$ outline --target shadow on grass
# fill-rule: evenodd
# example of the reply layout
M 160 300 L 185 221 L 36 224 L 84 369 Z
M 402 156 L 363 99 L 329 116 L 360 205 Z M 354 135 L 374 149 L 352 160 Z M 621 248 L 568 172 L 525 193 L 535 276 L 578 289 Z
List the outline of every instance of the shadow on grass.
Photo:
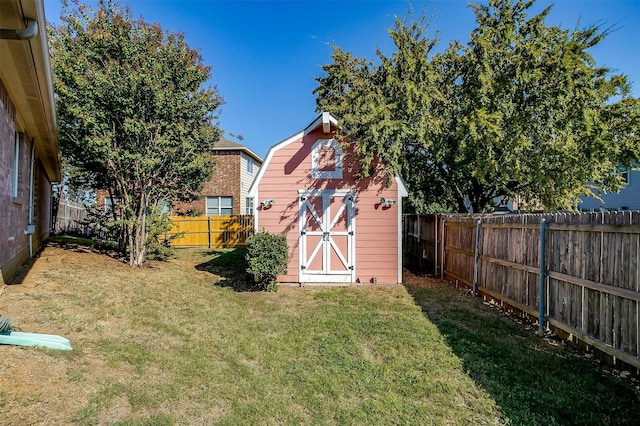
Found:
M 50 236 L 35 253 L 24 262 L 20 266 L 13 276 L 6 280 L 7 285 L 16 285 L 22 283 L 36 261 L 40 256 L 43 250 L 47 247 L 56 247 L 78 253 L 96 253 L 106 255 L 126 264 L 126 259 L 124 255 L 118 251 L 113 244 L 97 242 L 87 238 L 81 238 L 73 236 L 61 236 Z
M 462 360 L 466 373 L 481 387 L 487 391 L 499 406 L 504 415 L 514 425 L 589 424 L 625 425 L 637 424 L 640 404 L 640 391 L 632 379 L 619 372 L 604 369 L 583 353 L 573 349 L 554 339 L 542 339 L 535 334 L 536 327 L 529 327 L 484 304 L 481 299 L 447 286 L 437 280 L 425 280 L 427 285 L 405 285 L 408 292 L 425 315 L 437 327 L 456 356 Z
M 234 249 L 214 249 L 203 252 L 203 257 L 212 257 L 207 261 L 196 265 L 197 270 L 211 273 L 220 276 L 222 279 L 215 284 L 222 287 L 230 287 L 239 292 L 254 291 L 262 291 L 261 285 L 255 283 L 252 276 L 246 272 L 247 264 L 245 257 L 246 249 L 242 248 Z
M 79 253 L 93 253 L 105 255 L 124 263 L 128 263 L 128 258 L 123 252 L 119 250 L 117 244 L 102 241 L 98 241 L 88 238 L 65 235 L 56 235 L 48 238 L 45 244 L 46 246 L 57 247 L 67 250 Z

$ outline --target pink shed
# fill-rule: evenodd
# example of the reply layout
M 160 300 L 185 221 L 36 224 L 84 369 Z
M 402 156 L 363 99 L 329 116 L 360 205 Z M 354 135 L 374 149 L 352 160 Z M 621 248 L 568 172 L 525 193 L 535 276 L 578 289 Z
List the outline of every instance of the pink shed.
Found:
M 271 147 L 264 163 L 250 189 L 249 196 L 254 198 L 256 232 L 264 231 L 286 235 L 289 248 L 288 274 L 278 277 L 280 283 L 323 284 L 346 285 L 356 283 L 400 283 L 402 279 L 401 214 L 403 197 L 407 197 L 407 190 L 401 178 L 396 176 L 389 187 L 381 165 L 378 174 L 358 182 L 353 174 L 358 168 L 357 160 L 335 140 L 338 123 L 329 113 L 324 112 L 303 130 Z

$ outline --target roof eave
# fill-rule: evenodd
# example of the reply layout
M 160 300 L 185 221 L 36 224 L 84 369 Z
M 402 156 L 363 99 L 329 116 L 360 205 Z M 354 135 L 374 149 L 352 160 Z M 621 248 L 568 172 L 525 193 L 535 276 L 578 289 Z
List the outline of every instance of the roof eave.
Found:
M 322 126 L 324 133 L 330 133 L 332 126 L 338 127 L 338 123 L 337 119 L 327 112 L 323 112 L 303 130 L 304 134 L 305 135 L 310 133 L 319 127 Z
M 263 163 L 263 159 L 253 151 L 246 147 L 215 147 L 211 150 L 214 151 L 240 151 L 244 152 L 251 157 L 261 163 Z
M 52 182 L 61 180 L 60 146 L 58 138 L 52 78 L 46 32 L 46 21 L 43 0 L 15 0 L 3 4 L 3 11 L 13 13 L 6 13 L 1 26 L 11 25 L 9 28 L 21 29 L 27 17 L 38 22 L 38 34 L 30 40 L 0 40 L 0 47 L 3 65 L 0 69 L 0 75 L 17 112 L 17 121 L 35 141 L 35 148 L 48 177 Z

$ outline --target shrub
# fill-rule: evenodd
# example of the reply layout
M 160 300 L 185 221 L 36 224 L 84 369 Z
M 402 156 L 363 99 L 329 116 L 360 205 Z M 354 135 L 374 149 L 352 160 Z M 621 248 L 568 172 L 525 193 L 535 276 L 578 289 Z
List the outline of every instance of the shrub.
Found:
M 247 240 L 247 248 L 246 259 L 248 263 L 247 272 L 254 275 L 260 279 L 264 288 L 268 291 L 277 291 L 278 285 L 276 278 L 278 275 L 283 274 L 287 271 L 288 257 L 288 248 L 285 236 L 281 235 L 273 234 L 264 231 L 253 235 Z
M 158 213 L 152 210 L 150 215 L 148 216 L 146 226 L 147 226 L 146 255 L 146 259 L 164 261 L 173 256 L 175 249 L 170 243 L 181 235 L 179 234 L 168 235 L 168 232 L 176 225 L 168 220 L 167 213 Z
M 86 232 L 92 239 L 97 241 L 113 243 L 118 245 L 120 251 L 123 251 L 124 245 L 124 236 L 122 230 L 122 224 L 117 215 L 111 210 L 98 209 L 94 207 L 88 207 L 85 219 L 80 222 L 81 226 L 86 230 Z

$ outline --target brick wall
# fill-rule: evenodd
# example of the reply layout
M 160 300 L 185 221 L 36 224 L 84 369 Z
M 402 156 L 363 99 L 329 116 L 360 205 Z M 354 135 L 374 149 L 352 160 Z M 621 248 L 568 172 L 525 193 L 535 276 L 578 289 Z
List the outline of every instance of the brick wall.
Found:
M 178 202 L 174 203 L 171 213 L 176 214 L 185 213 L 189 211 L 193 211 L 197 214 L 206 214 L 206 196 L 229 196 L 233 197 L 233 214 L 245 214 L 241 204 L 242 197 L 241 190 L 241 151 L 237 150 L 229 150 L 227 151 L 216 151 L 211 154 L 216 164 L 211 180 L 203 184 L 202 197 L 199 199 L 190 203 L 182 203 Z M 106 190 L 98 190 L 96 194 L 96 207 L 102 210 L 104 207 L 104 200 L 108 195 Z
M 96 204 L 95 206 L 97 210 L 104 211 L 105 209 L 105 200 L 109 195 L 107 190 L 103 189 L 98 189 L 96 192 Z
M 28 225 L 29 209 L 29 190 L 31 139 L 27 133 L 20 133 L 18 169 L 18 185 L 17 198 L 13 193 L 14 153 L 15 145 L 15 130 L 24 131 L 17 128 L 15 119 L 16 113 L 15 108 L 2 82 L 0 80 L 0 283 L 8 281 L 18 268 L 29 256 L 29 236 L 25 234 Z M 35 205 L 33 222 L 36 226 L 36 232 L 33 238 L 33 248 L 34 252 L 38 249 L 42 240 L 49 233 L 49 209 L 50 185 L 36 161 L 34 172 L 34 200 L 41 204 Z
M 202 192 L 202 198 L 190 203 L 178 203 L 175 205 L 172 213 L 183 213 L 192 210 L 200 214 L 205 214 L 206 210 L 206 196 L 229 196 L 233 197 L 233 214 L 245 214 L 241 211 L 240 170 L 240 150 L 231 150 L 227 151 L 213 151 L 212 156 L 216 163 L 211 180 L 204 184 Z

